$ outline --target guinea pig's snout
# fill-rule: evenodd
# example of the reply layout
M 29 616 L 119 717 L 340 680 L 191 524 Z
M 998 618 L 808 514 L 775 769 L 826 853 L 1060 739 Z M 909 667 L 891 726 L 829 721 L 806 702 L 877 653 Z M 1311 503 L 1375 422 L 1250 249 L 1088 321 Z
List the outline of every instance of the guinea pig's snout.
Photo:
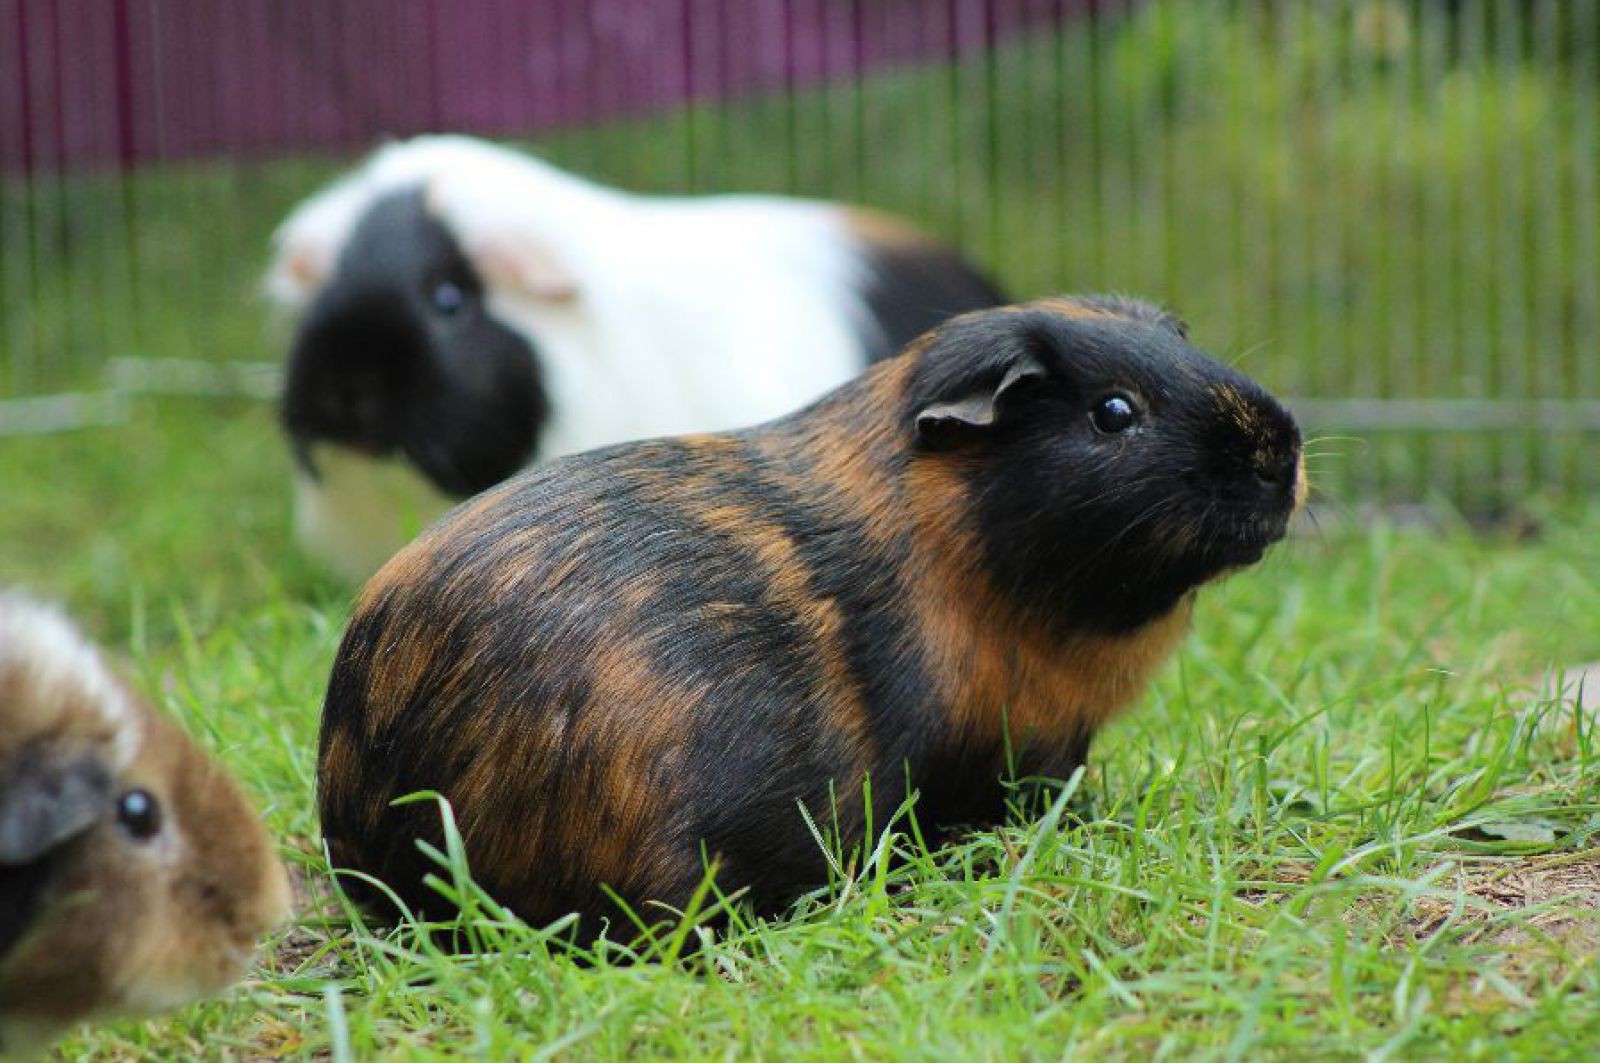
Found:
M 273 859 L 255 883 L 249 883 L 233 877 L 210 879 L 198 884 L 200 910 L 207 912 L 214 928 L 212 960 L 217 966 L 218 984 L 224 985 L 236 979 L 254 963 L 265 937 L 283 926 L 291 917 L 292 893 L 284 867 Z
M 311 414 L 310 423 L 298 425 L 320 437 L 376 451 L 384 449 L 389 443 L 386 427 L 388 401 L 384 382 L 380 374 L 368 369 L 323 374 L 321 379 L 308 383 L 299 399 L 300 406 Z
M 344 418 L 356 433 L 363 436 L 375 435 L 380 422 L 383 406 L 381 383 L 376 374 L 363 372 L 339 381 L 333 388 L 331 395 L 334 416 Z
M 405 315 L 405 307 L 394 307 L 383 301 L 353 304 L 337 300 L 312 314 L 297 338 L 292 354 L 284 408 L 288 426 L 295 435 L 342 444 L 375 453 L 383 453 L 397 444 L 395 424 L 403 405 L 424 387 L 424 353 Z
M 1253 475 L 1265 488 L 1273 490 L 1292 489 L 1297 475 L 1298 459 L 1298 446 L 1291 450 L 1272 448 L 1263 448 L 1257 451 L 1252 462 Z
M 1291 510 L 1297 506 L 1303 489 L 1301 482 L 1303 475 L 1301 436 L 1298 426 L 1291 415 L 1279 405 L 1270 401 L 1262 404 L 1257 415 L 1250 423 L 1253 440 L 1249 458 L 1249 473 L 1267 504 Z

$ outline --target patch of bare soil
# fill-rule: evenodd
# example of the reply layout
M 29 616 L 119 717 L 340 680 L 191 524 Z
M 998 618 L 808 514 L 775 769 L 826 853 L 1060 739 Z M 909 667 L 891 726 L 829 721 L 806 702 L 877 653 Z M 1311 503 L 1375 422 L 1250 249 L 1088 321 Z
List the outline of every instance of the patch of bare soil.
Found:
M 328 881 L 312 874 L 305 865 L 292 860 L 288 869 L 293 897 L 293 926 L 272 951 L 267 967 L 273 974 L 282 977 L 301 973 L 326 944 L 327 933 L 319 927 L 328 919 L 342 919 L 342 914 Z
M 1514 859 L 1485 867 L 1457 869 L 1451 885 L 1460 891 L 1460 898 L 1436 893 L 1416 899 L 1396 933 L 1420 941 L 1450 924 L 1464 928 L 1467 942 L 1484 941 L 1512 948 L 1539 945 L 1554 946 L 1572 960 L 1600 951 L 1600 852 L 1583 853 Z

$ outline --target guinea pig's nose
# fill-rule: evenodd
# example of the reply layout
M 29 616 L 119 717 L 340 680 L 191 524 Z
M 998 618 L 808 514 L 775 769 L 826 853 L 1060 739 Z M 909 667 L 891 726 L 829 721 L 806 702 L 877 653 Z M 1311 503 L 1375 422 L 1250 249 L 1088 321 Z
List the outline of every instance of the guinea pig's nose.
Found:
M 1252 464 L 1255 477 L 1263 485 L 1270 488 L 1282 488 L 1291 485 L 1295 476 L 1296 462 L 1295 456 L 1268 452 L 1258 452 Z
M 363 375 L 347 377 L 330 383 L 322 397 L 322 411 L 332 428 L 353 436 L 367 436 L 375 433 L 382 415 L 384 404 L 381 386 L 376 379 Z

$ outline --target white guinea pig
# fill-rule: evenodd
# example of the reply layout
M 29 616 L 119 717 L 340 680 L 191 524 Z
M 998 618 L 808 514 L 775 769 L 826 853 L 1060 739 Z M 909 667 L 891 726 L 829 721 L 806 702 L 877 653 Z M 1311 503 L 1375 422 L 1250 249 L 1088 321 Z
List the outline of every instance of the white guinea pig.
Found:
M 280 227 L 267 290 L 298 321 L 282 413 L 296 457 L 297 530 L 307 548 L 350 579 L 365 577 L 443 509 L 536 461 L 633 438 L 725 429 L 763 421 L 808 402 L 952 314 L 1003 302 L 996 288 L 953 250 L 890 218 L 835 204 L 767 196 L 647 197 L 596 185 L 530 156 L 469 138 L 435 135 L 384 147 L 354 172 L 300 205 Z
M 29 1054 L 80 1020 L 160 1011 L 221 990 L 243 974 L 261 935 L 287 916 L 289 894 L 285 871 L 264 828 L 222 768 L 196 747 L 174 723 L 138 698 L 114 676 L 98 652 L 60 614 L 25 597 L 0 590 L 0 1058 Z

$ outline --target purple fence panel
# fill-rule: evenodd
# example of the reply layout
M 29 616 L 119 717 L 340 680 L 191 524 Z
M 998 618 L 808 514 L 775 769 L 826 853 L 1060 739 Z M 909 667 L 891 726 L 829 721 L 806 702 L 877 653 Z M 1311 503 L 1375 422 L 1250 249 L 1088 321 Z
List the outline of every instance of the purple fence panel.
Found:
M 93 4 L 62 0 L 0 0 L 0 170 L 18 172 L 226 155 L 249 156 L 364 143 L 382 136 L 440 129 L 506 134 L 585 124 L 688 102 L 795 88 L 902 63 L 951 56 L 1087 11 L 1096 0 L 550 0 L 538 4 L 503 0 L 265 0 L 245 5 L 227 0 L 115 0 Z

